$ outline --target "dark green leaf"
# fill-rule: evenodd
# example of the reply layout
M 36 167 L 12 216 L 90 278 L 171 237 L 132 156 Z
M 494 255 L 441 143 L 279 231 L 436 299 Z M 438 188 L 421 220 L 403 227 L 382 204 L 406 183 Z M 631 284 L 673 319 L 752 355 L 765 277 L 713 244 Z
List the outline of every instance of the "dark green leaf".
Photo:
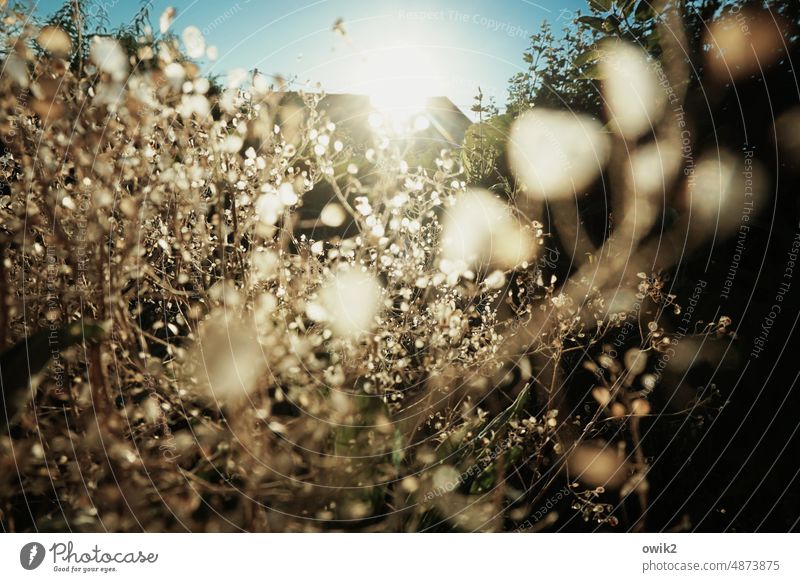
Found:
M 579 67 L 586 64 L 597 61 L 601 56 L 601 52 L 597 49 L 590 49 L 585 52 L 577 57 L 574 64 Z
M 636 21 L 643 22 L 651 18 L 654 14 L 653 8 L 650 0 L 641 0 L 637 6 L 634 13 L 634 17 Z
M 399 466 L 405 455 L 405 442 L 403 436 L 398 427 L 395 427 L 393 449 L 391 454 L 392 462 L 395 466 Z
M 604 19 L 602 25 L 602 29 L 606 32 L 613 32 L 617 30 L 620 22 L 618 18 L 613 15 L 611 15 Z
M 519 460 L 522 456 L 523 451 L 521 447 L 517 446 L 512 446 L 509 450 L 506 455 L 506 460 L 507 464 L 512 464 Z
M 579 79 L 588 80 L 601 80 L 602 78 L 598 64 L 593 64 L 585 70 L 579 77 Z
M 636 3 L 636 0 L 621 0 L 618 4 L 622 13 L 624 17 L 629 17 Z
M 495 480 L 494 465 L 492 464 L 482 471 L 471 485 L 470 490 L 470 494 L 479 494 L 488 491 L 493 487 Z
M 594 29 L 599 31 L 603 31 L 604 18 L 589 16 L 582 16 L 577 19 L 577 21 L 587 25 Z

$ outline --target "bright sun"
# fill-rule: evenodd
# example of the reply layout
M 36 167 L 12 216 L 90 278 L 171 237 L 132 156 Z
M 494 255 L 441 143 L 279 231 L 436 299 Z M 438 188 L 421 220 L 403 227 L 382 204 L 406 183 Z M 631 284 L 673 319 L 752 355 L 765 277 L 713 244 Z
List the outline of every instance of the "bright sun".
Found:
M 426 108 L 428 98 L 439 93 L 441 89 L 441 78 L 435 64 L 432 52 L 411 44 L 400 44 L 366 51 L 360 58 L 360 65 L 354 67 L 351 85 L 355 91 L 369 95 L 372 106 L 383 115 L 391 119 L 394 124 L 406 123 Z

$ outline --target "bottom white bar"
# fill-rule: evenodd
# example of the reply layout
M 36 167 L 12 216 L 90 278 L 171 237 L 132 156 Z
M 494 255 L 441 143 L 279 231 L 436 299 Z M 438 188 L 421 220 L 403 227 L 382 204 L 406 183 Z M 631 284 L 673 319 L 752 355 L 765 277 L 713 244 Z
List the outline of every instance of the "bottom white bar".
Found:
M 58 580 L 87 578 L 118 581 L 167 580 L 179 577 L 194 581 L 215 581 L 249 579 L 254 573 L 264 580 L 404 581 L 415 579 L 516 580 L 578 579 L 585 576 L 594 581 L 667 580 L 800 580 L 797 534 L 332 534 L 4 534 L 0 536 L 0 580 Z

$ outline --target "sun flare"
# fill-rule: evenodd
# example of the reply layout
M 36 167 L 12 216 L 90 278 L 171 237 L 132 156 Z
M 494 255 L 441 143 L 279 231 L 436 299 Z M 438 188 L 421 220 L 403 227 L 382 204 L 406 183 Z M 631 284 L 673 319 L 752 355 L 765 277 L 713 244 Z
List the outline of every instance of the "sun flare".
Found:
M 360 65 L 354 68 L 351 85 L 355 92 L 367 94 L 374 109 L 394 124 L 402 124 L 406 125 L 425 109 L 429 98 L 441 93 L 441 73 L 436 65 L 434 53 L 426 48 L 410 44 L 398 44 L 368 51 L 362 56 Z

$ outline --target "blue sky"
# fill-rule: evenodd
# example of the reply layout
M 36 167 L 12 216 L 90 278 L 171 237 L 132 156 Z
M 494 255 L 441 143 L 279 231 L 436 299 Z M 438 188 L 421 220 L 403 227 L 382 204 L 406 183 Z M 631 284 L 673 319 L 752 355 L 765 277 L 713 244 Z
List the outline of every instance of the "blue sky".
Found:
M 158 17 L 168 5 L 176 8 L 177 16 L 171 27 L 178 33 L 191 24 L 203 31 L 207 44 L 216 46 L 220 55 L 215 62 L 206 62 L 205 71 L 224 75 L 232 69 L 258 69 L 265 73 L 296 77 L 301 82 L 320 83 L 328 92 L 348 92 L 375 95 L 377 99 L 407 100 L 432 95 L 445 94 L 464 110 L 468 109 L 479 84 L 486 95 L 495 95 L 502 105 L 508 78 L 523 67 L 521 55 L 530 37 L 545 18 L 560 29 L 577 9 L 586 12 L 584 0 L 305 0 L 296 1 L 248 0 L 230 0 L 225 2 L 193 0 L 154 1 L 151 13 L 154 27 L 158 28 Z M 128 21 L 137 11 L 138 3 L 130 0 L 106 0 L 99 5 L 105 5 L 112 26 Z M 57 0 L 39 0 L 38 11 L 46 13 L 62 4 Z M 347 40 L 333 32 L 332 26 L 338 18 L 343 18 Z

